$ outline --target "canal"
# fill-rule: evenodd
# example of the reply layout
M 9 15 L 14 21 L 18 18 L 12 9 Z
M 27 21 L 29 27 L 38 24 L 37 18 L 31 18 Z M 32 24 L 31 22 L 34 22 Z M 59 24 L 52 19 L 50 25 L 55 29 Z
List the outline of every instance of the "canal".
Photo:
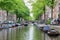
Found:
M 40 31 L 37 27 L 32 24 L 27 25 L 29 26 L 21 26 L 13 28 L 6 29 L 0 30 L 0 40 L 52 40 L 52 39 L 46 34 Z M 59 39 L 55 38 L 53 40 L 59 40 L 60 40 L 60 37 L 57 38 Z
M 24 27 L 18 26 L 20 27 L 6 29 L 0 30 L 0 40 L 42 40 L 42 34 L 41 36 L 42 32 L 41 34 L 40 30 L 37 29 L 35 25 L 34 27 L 31 23 L 29 26 Z

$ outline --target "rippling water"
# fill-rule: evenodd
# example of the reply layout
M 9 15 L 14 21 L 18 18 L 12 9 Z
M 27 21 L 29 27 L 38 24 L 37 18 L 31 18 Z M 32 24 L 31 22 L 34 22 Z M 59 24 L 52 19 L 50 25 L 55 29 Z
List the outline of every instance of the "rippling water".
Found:
M 4 29 L 0 31 L 0 40 L 41 40 L 41 37 L 40 39 L 41 35 L 39 34 L 41 34 L 39 30 L 34 26 L 32 25 L 27 26 L 29 27 L 20 27 L 14 28 Z
M 0 40 L 52 40 L 46 34 L 45 37 L 44 37 L 44 33 L 42 32 L 35 26 L 32 24 L 27 27 L 27 26 L 26 27 L 9 28 L 9 29 L 3 29 L 3 30 L 0 30 Z M 60 40 L 60 39 L 57 39 Z M 60 38 L 60 37 L 59 38 Z M 45 39 L 44 38 L 45 38 Z M 55 40 L 55 39 L 54 40 Z

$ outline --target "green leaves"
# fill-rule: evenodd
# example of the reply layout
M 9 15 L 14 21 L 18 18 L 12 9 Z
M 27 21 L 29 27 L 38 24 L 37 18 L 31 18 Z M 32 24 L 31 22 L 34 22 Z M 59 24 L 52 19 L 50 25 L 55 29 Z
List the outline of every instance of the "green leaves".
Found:
M 37 0 L 36 3 L 31 4 L 33 5 L 33 11 L 32 11 L 34 15 L 35 19 L 38 19 L 40 15 L 42 15 L 44 12 L 44 7 L 45 3 L 44 0 Z
M 53 7 L 54 8 L 56 4 L 56 0 L 46 0 L 46 2 L 49 7 Z
M 45 9 L 46 11 L 45 6 L 49 6 L 50 8 L 54 8 L 56 4 L 56 0 L 37 0 L 36 3 L 34 3 L 32 4 L 33 8 L 32 12 L 33 12 L 35 19 L 38 19 L 40 15 L 41 16 L 44 12 L 45 14 Z
M 14 5 L 13 1 L 9 0 L 3 0 L 5 1 L 0 1 L 0 8 L 8 11 L 10 10 L 14 10 L 15 9 L 15 5 Z
M 25 20 L 25 17 L 29 16 L 29 10 L 26 6 L 23 0 L 0 0 L 0 9 L 5 10 L 9 12 L 15 13 L 18 18 L 19 18 L 23 17 Z

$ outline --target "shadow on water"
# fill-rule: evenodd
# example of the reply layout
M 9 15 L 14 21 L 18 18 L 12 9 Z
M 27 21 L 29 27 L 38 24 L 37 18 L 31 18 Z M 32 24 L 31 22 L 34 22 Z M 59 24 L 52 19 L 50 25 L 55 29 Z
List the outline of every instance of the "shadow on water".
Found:
M 41 38 L 41 34 L 39 30 L 33 25 L 29 25 L 28 27 L 18 27 L 14 28 L 4 29 L 0 31 L 0 40 L 43 40 Z
M 54 37 L 55 36 L 51 36 L 51 37 L 46 34 L 47 33 L 42 32 L 42 36 L 43 36 L 42 40 L 60 40 L 60 36 Z
M 42 32 L 35 26 L 31 24 L 30 23 L 28 27 L 18 27 L 14 28 L 4 29 L 0 31 L 0 40 L 53 40 L 51 39 L 56 40 L 60 40 L 60 36 L 57 38 L 50 37 L 46 34 Z
M 41 34 L 39 30 L 33 25 L 29 25 L 28 27 L 18 27 L 14 28 L 4 29 L 0 31 L 0 40 L 43 40 L 41 38 Z

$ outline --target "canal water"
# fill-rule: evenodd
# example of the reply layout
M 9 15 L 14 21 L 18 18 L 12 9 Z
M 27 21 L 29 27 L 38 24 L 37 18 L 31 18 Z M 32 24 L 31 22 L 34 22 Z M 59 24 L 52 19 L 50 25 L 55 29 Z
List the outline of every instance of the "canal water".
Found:
M 42 40 L 42 33 L 41 33 L 39 29 L 38 31 L 38 28 L 32 24 L 28 25 L 30 26 L 23 27 L 19 26 L 20 27 L 6 29 L 0 30 L 0 40 Z
M 60 36 L 56 37 L 57 38 L 53 37 L 50 37 L 46 34 L 38 29 L 37 27 L 32 24 L 27 25 L 29 26 L 21 26 L 13 28 L 6 29 L 0 30 L 0 40 L 60 40 Z

